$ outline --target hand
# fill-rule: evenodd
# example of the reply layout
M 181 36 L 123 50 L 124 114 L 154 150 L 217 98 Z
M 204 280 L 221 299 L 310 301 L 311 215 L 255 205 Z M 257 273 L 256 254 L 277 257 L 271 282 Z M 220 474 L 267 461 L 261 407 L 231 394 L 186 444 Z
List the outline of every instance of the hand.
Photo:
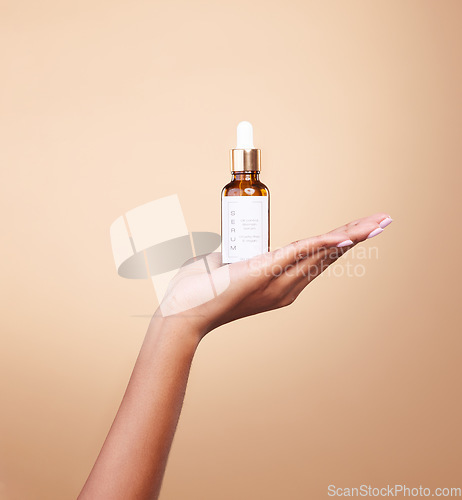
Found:
M 218 326 L 239 318 L 289 305 L 311 281 L 354 245 L 381 232 L 392 221 L 385 213 L 376 215 L 353 222 L 321 236 L 297 241 L 283 248 L 232 265 L 221 265 L 221 253 L 214 253 L 192 259 L 183 266 L 171 282 L 165 296 L 151 322 L 121 405 L 95 465 L 79 497 L 92 499 L 121 498 L 154 499 L 158 497 L 170 448 L 180 413 L 192 360 L 197 346 L 204 335 Z
M 260 255 L 248 260 L 232 264 L 221 265 L 221 252 L 195 257 L 186 262 L 172 280 L 156 315 L 180 317 L 186 319 L 200 338 L 213 329 L 228 322 L 254 314 L 286 306 L 292 303 L 309 283 L 353 246 L 381 232 L 393 220 L 386 214 L 380 213 L 372 216 L 356 220 L 323 235 L 296 241 L 278 250 Z

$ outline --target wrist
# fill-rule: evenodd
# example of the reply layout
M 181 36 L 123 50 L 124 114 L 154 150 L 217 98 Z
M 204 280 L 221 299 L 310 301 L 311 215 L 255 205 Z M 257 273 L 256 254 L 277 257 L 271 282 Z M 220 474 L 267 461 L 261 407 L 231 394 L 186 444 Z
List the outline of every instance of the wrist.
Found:
M 207 332 L 207 330 L 204 326 L 203 318 L 196 316 L 183 313 L 175 314 L 164 316 L 159 307 L 154 314 L 151 320 L 148 331 L 153 330 L 159 331 L 162 337 L 170 337 L 186 345 L 197 347 L 200 341 Z

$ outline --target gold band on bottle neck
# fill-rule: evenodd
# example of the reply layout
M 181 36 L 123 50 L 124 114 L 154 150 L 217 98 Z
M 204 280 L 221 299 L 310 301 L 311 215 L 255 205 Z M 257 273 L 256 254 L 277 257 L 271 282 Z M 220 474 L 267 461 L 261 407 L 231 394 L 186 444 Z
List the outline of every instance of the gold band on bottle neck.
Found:
M 231 171 L 237 172 L 246 171 L 260 171 L 261 157 L 261 149 L 230 149 L 230 167 Z

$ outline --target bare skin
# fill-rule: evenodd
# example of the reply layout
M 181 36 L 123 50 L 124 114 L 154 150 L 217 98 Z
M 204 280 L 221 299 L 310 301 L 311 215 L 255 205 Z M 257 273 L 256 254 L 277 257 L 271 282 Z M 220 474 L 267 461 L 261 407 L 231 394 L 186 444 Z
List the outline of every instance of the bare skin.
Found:
M 392 221 L 386 213 L 381 213 L 349 223 L 323 235 L 298 241 L 280 249 L 247 261 L 221 266 L 221 253 L 215 253 L 193 259 L 184 265 L 172 281 L 161 305 L 152 318 L 122 402 L 97 460 L 80 494 L 78 499 L 124 499 L 158 499 L 169 453 L 181 410 L 193 356 L 202 338 L 217 327 L 234 320 L 291 304 L 311 281 L 348 250 Z

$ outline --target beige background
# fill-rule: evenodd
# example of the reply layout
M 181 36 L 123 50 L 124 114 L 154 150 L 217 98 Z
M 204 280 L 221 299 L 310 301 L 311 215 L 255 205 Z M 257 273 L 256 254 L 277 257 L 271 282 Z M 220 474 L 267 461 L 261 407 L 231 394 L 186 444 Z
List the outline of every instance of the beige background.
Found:
M 162 196 L 178 193 L 190 230 L 220 232 L 220 190 L 228 180 L 228 149 L 233 146 L 237 121 L 252 120 L 263 160 L 262 178 L 272 192 L 272 247 L 324 231 L 355 218 L 379 211 L 389 212 L 396 221 L 380 236 L 365 245 L 378 248 L 379 258 L 343 260 L 367 266 L 363 278 L 324 276 L 315 282 L 293 306 L 222 327 L 202 341 L 193 365 L 182 417 L 171 453 L 161 500 L 298 500 L 326 498 L 329 483 L 340 487 L 404 483 L 409 486 L 462 486 L 460 275 L 461 213 L 462 3 L 458 1 L 146 1 L 85 0 L 77 2 L 11 0 L 1 3 L 1 122 L 0 139 L 2 240 L 1 250 L 0 499 L 74 499 L 86 478 L 117 409 L 156 301 L 151 282 L 120 279 L 115 271 L 109 237 L 109 224 L 125 211 Z

